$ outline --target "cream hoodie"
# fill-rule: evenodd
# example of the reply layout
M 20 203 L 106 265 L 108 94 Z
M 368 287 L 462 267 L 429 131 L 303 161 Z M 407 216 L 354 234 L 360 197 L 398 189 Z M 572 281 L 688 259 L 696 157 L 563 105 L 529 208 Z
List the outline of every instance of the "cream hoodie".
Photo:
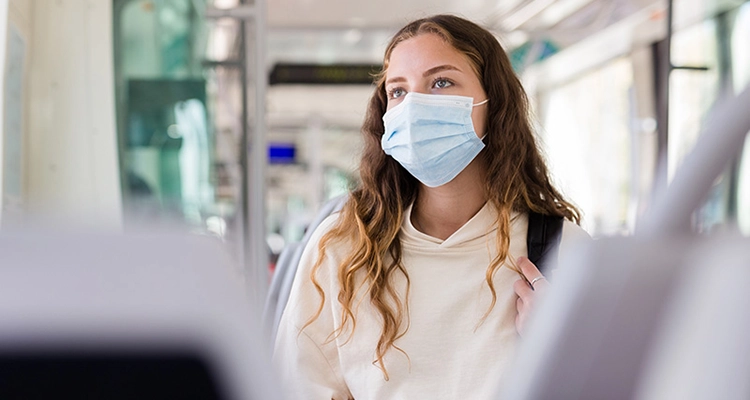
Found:
M 403 263 L 410 278 L 408 332 L 395 342 L 407 355 L 390 348 L 384 359 L 390 380 L 386 381 L 382 371 L 373 362 L 382 324 L 378 313 L 366 297 L 356 311 L 356 329 L 334 339 L 330 335 L 340 323 L 341 307 L 337 300 L 339 290 L 337 268 L 346 253 L 345 242 L 329 247 L 317 278 L 325 293 L 325 302 L 321 316 L 300 332 L 301 328 L 317 310 L 320 297 L 310 281 L 310 273 L 318 254 L 318 242 L 336 221 L 338 214 L 331 215 L 316 229 L 302 257 L 286 308 L 281 319 L 274 352 L 274 362 L 291 399 L 358 399 L 491 399 L 496 392 L 498 384 L 513 361 L 518 338 L 514 323 L 516 296 L 511 285 L 519 276 L 506 266 L 497 271 L 494 279 L 498 301 L 483 323 L 482 318 L 491 304 L 491 293 L 485 281 L 486 270 L 495 252 L 496 211 L 489 203 L 461 228 L 444 241 L 417 231 L 410 222 L 410 209 L 406 211 L 400 235 L 403 246 Z M 527 216 L 519 213 L 511 221 L 510 260 L 527 254 L 526 243 Z M 563 230 L 561 253 L 575 240 L 588 235 L 575 224 L 566 221 Z M 396 285 L 403 300 L 406 284 L 402 274 L 396 273 Z

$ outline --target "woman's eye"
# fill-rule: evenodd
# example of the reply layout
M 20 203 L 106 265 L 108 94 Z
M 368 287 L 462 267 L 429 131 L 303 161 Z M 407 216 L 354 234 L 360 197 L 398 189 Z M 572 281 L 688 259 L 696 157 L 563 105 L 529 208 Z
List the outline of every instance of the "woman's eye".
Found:
M 449 87 L 450 87 L 453 83 L 446 79 L 444 79 L 440 78 L 436 80 L 435 81 L 433 85 L 435 88 L 442 89 Z
M 394 99 L 398 98 L 406 94 L 405 90 L 404 90 L 400 88 L 396 88 L 389 91 L 389 98 Z

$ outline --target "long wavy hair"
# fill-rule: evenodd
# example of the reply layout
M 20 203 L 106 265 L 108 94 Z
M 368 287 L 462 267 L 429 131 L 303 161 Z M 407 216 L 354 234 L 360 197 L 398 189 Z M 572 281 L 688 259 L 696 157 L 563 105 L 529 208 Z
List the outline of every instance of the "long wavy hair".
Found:
M 316 277 L 325 257 L 327 245 L 335 241 L 345 242 L 348 252 L 336 271 L 340 289 L 337 300 L 342 306 L 341 324 L 331 334 L 329 341 L 341 335 L 346 331 L 354 332 L 356 310 L 355 299 L 359 293 L 369 300 L 382 319 L 382 330 L 376 349 L 376 358 L 373 362 L 383 371 L 386 381 L 389 377 L 383 360 L 388 349 L 393 348 L 405 354 L 395 343 L 408 329 L 408 298 L 409 276 L 402 263 L 402 246 L 398 236 L 405 211 L 415 200 L 421 184 L 395 160 L 383 152 L 381 143 L 384 127 L 382 118 L 388 107 L 384 81 L 391 53 L 401 42 L 422 34 L 436 34 L 468 58 L 490 101 L 488 105 L 486 146 L 478 156 L 486 167 L 485 195 L 498 211 L 496 237 L 498 253 L 487 267 L 486 282 L 493 298 L 485 319 L 495 305 L 497 297 L 493 277 L 509 256 L 511 213 L 529 211 L 562 217 L 580 224 L 580 212 L 553 187 L 530 125 L 528 100 L 504 50 L 492 33 L 469 21 L 452 15 L 438 15 L 411 22 L 394 35 L 385 52 L 383 70 L 376 77 L 376 89 L 370 100 L 362 130 L 364 149 L 360 164 L 361 183 L 352 191 L 337 221 L 318 243 L 319 255 L 311 273 L 311 279 L 321 299 L 317 312 L 302 329 L 312 323 L 323 310 L 325 294 Z M 395 273 L 406 278 L 407 290 L 402 299 L 392 284 Z M 518 272 L 513 260 L 508 260 L 511 268 Z

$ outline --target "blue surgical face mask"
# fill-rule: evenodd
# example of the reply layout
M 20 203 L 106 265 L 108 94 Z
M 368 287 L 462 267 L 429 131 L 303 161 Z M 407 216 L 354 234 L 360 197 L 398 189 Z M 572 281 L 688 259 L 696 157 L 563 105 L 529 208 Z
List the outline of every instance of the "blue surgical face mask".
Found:
M 474 106 L 485 104 L 488 99 L 474 105 L 471 97 L 444 95 L 435 95 L 410 92 L 404 98 L 401 103 L 387 112 L 383 117 L 385 132 L 381 140 L 381 145 L 385 153 L 393 157 L 411 174 L 425 185 L 431 187 L 441 186 L 453 180 L 476 156 L 484 148 L 484 144 L 477 136 L 472 123 L 471 114 Z

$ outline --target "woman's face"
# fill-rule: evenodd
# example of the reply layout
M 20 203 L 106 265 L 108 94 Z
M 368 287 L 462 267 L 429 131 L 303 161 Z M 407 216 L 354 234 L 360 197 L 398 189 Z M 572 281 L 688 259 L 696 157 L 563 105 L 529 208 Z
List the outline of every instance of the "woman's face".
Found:
M 392 50 L 385 78 L 385 88 L 388 101 L 387 106 L 388 110 L 400 104 L 407 93 L 412 92 L 427 94 L 456 95 L 472 97 L 475 103 L 483 101 L 487 98 L 486 94 L 467 57 L 435 34 L 427 33 L 406 40 L 400 43 Z M 472 112 L 472 119 L 475 131 L 479 137 L 484 136 L 487 113 L 487 104 L 475 107 Z

